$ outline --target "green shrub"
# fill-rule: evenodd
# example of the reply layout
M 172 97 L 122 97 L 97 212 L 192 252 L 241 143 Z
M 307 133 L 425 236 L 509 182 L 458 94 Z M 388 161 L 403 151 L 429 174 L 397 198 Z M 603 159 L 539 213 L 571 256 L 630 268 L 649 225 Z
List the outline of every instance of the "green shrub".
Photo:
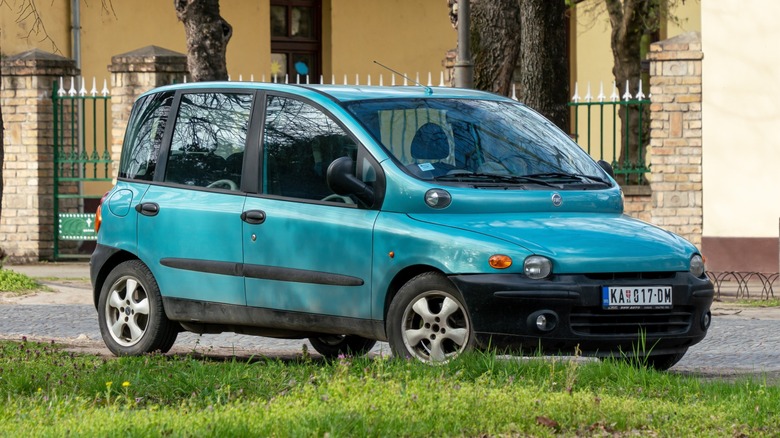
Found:
M 18 292 L 34 290 L 40 288 L 40 284 L 33 279 L 23 274 L 13 271 L 5 269 L 0 269 L 0 292 Z

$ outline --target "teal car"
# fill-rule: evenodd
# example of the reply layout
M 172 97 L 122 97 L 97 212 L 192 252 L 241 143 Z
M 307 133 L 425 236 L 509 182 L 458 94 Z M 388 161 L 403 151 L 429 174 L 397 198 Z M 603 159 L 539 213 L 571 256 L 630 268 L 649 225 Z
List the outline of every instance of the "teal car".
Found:
M 128 124 L 115 186 L 102 200 L 98 213 L 98 243 L 91 259 L 91 277 L 101 333 L 108 348 L 118 356 L 170 350 L 179 332 L 216 333 L 225 331 L 280 338 L 306 338 L 325 357 L 368 352 L 377 341 L 388 341 L 394 355 L 432 363 L 448 361 L 466 350 L 491 348 L 518 354 L 567 354 L 576 350 L 599 357 L 640 355 L 659 370 L 669 368 L 708 333 L 713 290 L 698 249 L 681 237 L 623 214 L 623 197 L 608 163 L 594 161 L 557 127 L 525 105 L 490 93 L 452 88 L 295 85 L 224 82 L 175 85 L 154 89 L 137 99 Z

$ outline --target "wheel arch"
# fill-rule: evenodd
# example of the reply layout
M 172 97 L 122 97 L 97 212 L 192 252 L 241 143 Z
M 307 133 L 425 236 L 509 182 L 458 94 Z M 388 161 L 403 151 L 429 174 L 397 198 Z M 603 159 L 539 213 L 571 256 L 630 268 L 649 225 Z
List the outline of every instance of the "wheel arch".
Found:
M 106 279 L 112 270 L 121 263 L 131 260 L 140 260 L 136 255 L 124 250 L 118 250 L 103 261 L 93 279 L 93 303 L 97 309 L 101 290 Z
M 426 272 L 437 272 L 447 276 L 442 270 L 430 265 L 421 264 L 409 266 L 403 269 L 396 274 L 388 286 L 384 300 L 383 313 L 383 319 L 386 327 L 387 314 L 392 301 L 402 286 L 415 277 Z

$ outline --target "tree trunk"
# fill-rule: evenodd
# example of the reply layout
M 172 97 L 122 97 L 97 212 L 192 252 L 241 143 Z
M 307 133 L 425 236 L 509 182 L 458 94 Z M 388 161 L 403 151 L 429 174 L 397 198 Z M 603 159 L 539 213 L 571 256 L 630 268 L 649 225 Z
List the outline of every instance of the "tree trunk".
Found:
M 219 11 L 219 0 L 174 0 L 177 17 L 184 25 L 187 44 L 187 62 L 192 82 L 204 81 L 227 80 L 226 51 L 227 45 L 232 35 L 232 26 L 221 17 Z
M 641 72 L 641 42 L 644 30 L 653 28 L 653 24 L 648 22 L 648 17 L 654 17 L 653 8 L 658 8 L 657 2 L 646 0 L 605 0 L 610 19 L 611 27 L 611 44 L 614 62 L 613 73 L 617 87 L 621 96 L 626 92 L 626 83 L 628 83 L 628 91 L 633 97 L 637 94 Z M 638 160 L 646 158 L 640 154 L 643 146 L 639 140 L 641 131 L 643 143 L 647 144 L 649 137 L 649 109 L 645 107 L 640 124 L 640 110 L 623 106 L 619 112 L 622 125 L 622 138 L 618 164 L 618 168 L 629 168 L 645 164 Z M 638 182 L 638 176 L 633 177 L 629 174 L 621 181 L 629 184 Z
M 520 54 L 521 36 L 518 28 L 520 24 L 520 0 L 472 0 L 471 11 L 471 43 L 474 65 L 474 80 L 475 88 L 493 92 L 507 96 L 511 95 L 511 87 L 513 75 Z
M 520 32 L 522 41 L 520 54 L 521 94 L 523 102 L 540 112 L 564 131 L 569 132 L 569 109 L 567 105 L 569 93 L 569 82 L 566 31 L 567 21 L 566 12 L 567 8 L 563 0 L 522 0 L 520 11 Z

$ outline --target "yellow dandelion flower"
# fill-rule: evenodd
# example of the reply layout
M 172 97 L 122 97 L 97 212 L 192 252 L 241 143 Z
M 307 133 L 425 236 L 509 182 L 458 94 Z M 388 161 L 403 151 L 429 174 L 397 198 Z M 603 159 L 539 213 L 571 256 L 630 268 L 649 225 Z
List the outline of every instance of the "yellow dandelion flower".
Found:
M 130 382 L 126 381 L 125 380 L 122 384 L 122 387 L 126 387 L 125 388 L 130 386 Z
M 107 388 L 111 388 L 113 382 L 111 381 L 107 382 L 106 381 L 106 386 Z

